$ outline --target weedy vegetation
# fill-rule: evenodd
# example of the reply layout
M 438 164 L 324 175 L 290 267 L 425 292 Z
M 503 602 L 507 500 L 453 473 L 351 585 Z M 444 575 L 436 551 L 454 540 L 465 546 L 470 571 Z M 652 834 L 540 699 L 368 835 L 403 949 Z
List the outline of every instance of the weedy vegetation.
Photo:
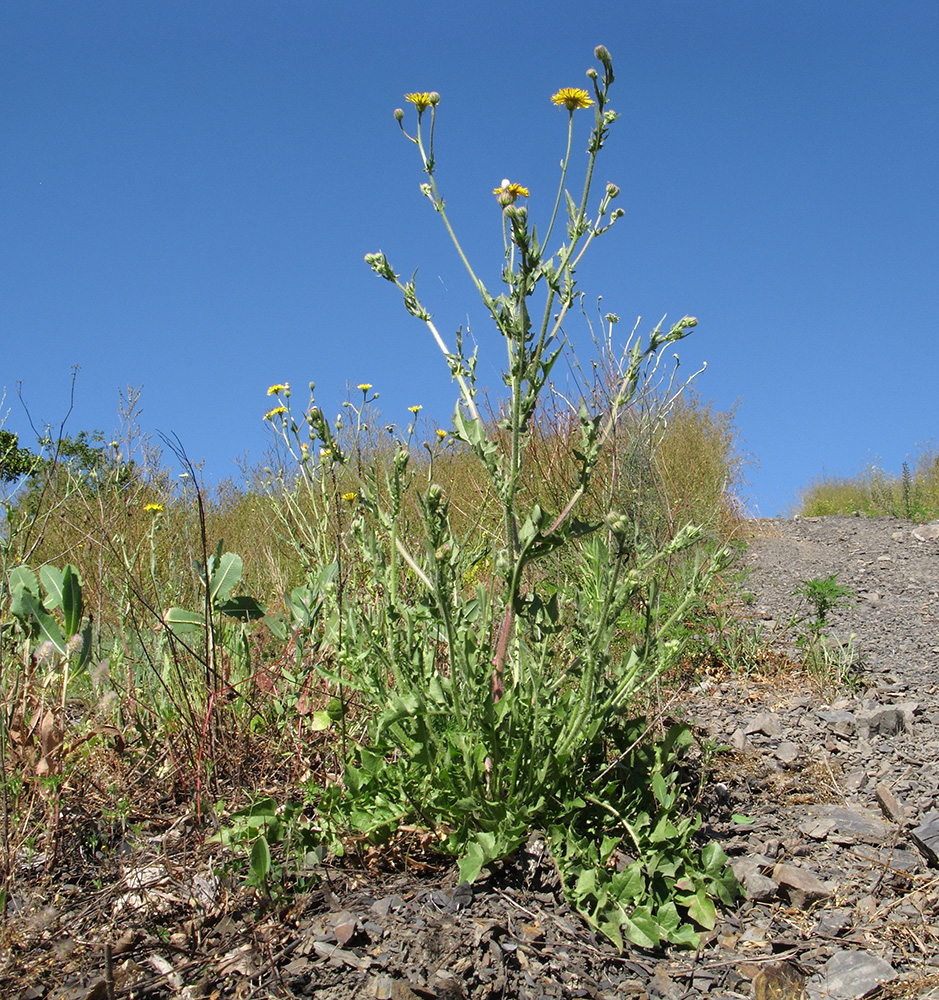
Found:
M 738 889 L 719 845 L 705 841 L 678 767 L 693 738 L 683 723 L 663 725 L 653 710 L 659 682 L 687 674 L 693 624 L 731 564 L 730 541 L 738 521 L 732 491 L 741 473 L 731 418 L 699 400 L 670 357 L 698 323 L 690 315 L 616 343 L 617 316 L 587 317 L 577 269 L 622 216 L 613 183 L 595 193 L 594 170 L 618 116 L 610 107 L 613 63 L 601 45 L 588 90 L 562 88 L 551 99 L 567 119 L 567 142 L 553 211 L 542 229 L 529 220 L 526 187 L 507 179 L 494 191 L 493 221 L 504 237 L 500 289 L 489 290 L 463 252 L 439 187 L 435 125 L 441 102 L 436 93 L 413 93 L 394 115 L 425 172 L 421 192 L 446 230 L 505 352 L 504 398 L 488 413 L 477 378 L 477 355 L 459 329 L 448 343 L 423 305 L 414 279 L 403 279 L 381 250 L 365 257 L 439 349 L 456 397 L 450 426 L 426 429 L 415 404 L 403 426 L 383 424 L 373 385 L 359 384 L 337 422 L 326 419 L 311 383 L 300 404 L 287 383 L 269 387 L 272 447 L 266 463 L 209 493 L 178 439 L 156 446 L 138 433 L 139 394 L 126 391 L 119 437 L 50 435 L 34 457 L 10 435 L 0 437 L 3 478 L 21 485 L 8 496 L 2 549 L 2 867 L 7 900 L 23 871 L 81 865 L 83 837 L 101 852 L 140 817 L 143 791 L 187 814 L 198 835 L 242 852 L 239 868 L 264 901 L 282 899 L 317 880 L 324 861 L 402 864 L 415 847 L 454 857 L 468 882 L 514 853 L 535 830 L 544 833 L 572 905 L 616 946 L 695 945 Z M 577 322 L 592 330 L 596 356 L 573 396 L 554 392 L 551 372 L 570 351 L 565 330 Z M 567 191 L 575 127 L 591 118 L 580 195 Z M 168 449 L 184 478 L 171 477 L 162 461 Z
M 889 516 L 920 522 L 925 522 L 939 518 L 939 452 L 934 446 L 921 449 L 913 465 L 907 460 L 902 463 L 900 475 L 891 475 L 875 464 L 870 464 L 855 477 L 819 477 L 803 491 L 800 499 L 799 512 L 806 516 L 841 515 L 859 514 L 872 517 Z

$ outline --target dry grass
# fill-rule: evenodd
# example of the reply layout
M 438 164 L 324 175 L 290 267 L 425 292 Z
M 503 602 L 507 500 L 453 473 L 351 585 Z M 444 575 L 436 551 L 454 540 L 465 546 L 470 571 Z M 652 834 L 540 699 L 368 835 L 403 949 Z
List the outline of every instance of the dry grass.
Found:
M 872 463 L 853 477 L 820 477 L 802 491 L 798 512 L 806 516 L 847 515 L 858 512 L 866 516 L 890 516 L 923 522 L 939 517 L 939 451 L 935 447 L 922 450 L 915 463 L 904 462 L 901 475 L 892 475 Z

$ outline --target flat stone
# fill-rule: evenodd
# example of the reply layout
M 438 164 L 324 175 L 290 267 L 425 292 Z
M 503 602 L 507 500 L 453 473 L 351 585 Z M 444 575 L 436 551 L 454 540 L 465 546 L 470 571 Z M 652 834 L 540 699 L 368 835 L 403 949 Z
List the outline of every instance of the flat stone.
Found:
M 758 872 L 747 872 L 742 881 L 743 887 L 747 898 L 759 902 L 770 902 L 776 898 L 779 886 L 773 879 Z
M 867 738 L 874 735 L 891 736 L 895 735 L 904 729 L 904 721 L 902 713 L 895 707 L 891 706 L 858 713 L 856 717 L 857 731 L 858 737 Z
M 775 756 L 784 763 L 792 763 L 799 755 L 800 751 L 798 745 L 789 741 L 783 741 L 776 747 Z
M 799 832 L 812 839 L 817 840 L 823 840 L 836 828 L 837 824 L 835 820 L 830 818 L 810 818 L 800 823 L 798 827 Z
M 897 973 L 888 962 L 869 952 L 861 950 L 856 951 L 843 950 L 835 952 L 832 956 L 807 983 L 809 1000 L 857 1000 L 878 986 L 896 978 Z
M 871 810 L 833 805 L 822 805 L 813 808 L 814 813 L 820 817 L 835 820 L 837 832 L 842 835 L 852 837 L 864 843 L 879 844 L 883 843 L 892 837 L 896 831 L 892 825 L 887 823 Z
M 939 812 L 931 812 L 924 817 L 924 821 L 911 832 L 911 837 L 931 866 L 939 867 Z
M 923 541 L 939 539 L 939 521 L 935 521 L 927 524 L 918 526 L 911 531 L 912 536 L 918 540 Z
M 830 937 L 835 937 L 851 927 L 852 923 L 852 914 L 850 910 L 844 909 L 835 909 L 821 913 L 816 929 L 816 933 Z
M 844 710 L 818 710 L 816 714 L 835 734 L 843 736 L 850 736 L 854 734 L 857 723 L 855 715 L 851 712 Z
M 894 823 L 901 824 L 905 821 L 906 816 L 904 807 L 885 782 L 879 782 L 875 790 L 875 797 L 885 817 Z
M 745 729 L 747 735 L 758 733 L 762 733 L 770 738 L 782 735 L 783 729 L 776 715 L 770 712 L 764 712 L 752 719 Z
M 773 878 L 795 907 L 801 908 L 831 897 L 831 891 L 820 879 L 808 870 L 797 866 L 785 864 L 777 864 L 773 870 Z

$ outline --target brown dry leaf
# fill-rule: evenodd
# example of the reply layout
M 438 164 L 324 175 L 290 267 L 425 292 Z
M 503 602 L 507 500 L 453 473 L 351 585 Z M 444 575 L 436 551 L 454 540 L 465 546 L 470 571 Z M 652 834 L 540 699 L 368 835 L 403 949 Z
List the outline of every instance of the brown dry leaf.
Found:
M 47 710 L 39 725 L 39 737 L 42 756 L 36 767 L 36 774 L 41 777 L 46 776 L 54 770 L 54 758 L 63 745 L 63 732 L 57 722 L 52 710 Z

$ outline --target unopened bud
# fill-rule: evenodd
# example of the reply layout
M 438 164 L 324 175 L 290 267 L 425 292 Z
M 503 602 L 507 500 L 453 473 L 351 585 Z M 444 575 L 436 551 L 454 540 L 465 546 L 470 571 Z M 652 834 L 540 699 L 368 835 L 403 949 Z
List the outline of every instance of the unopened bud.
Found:
M 596 80 L 598 78 L 598 74 L 594 67 L 590 67 L 586 72 L 587 77 L 592 80 Z
M 440 96 L 438 92 L 431 92 L 428 96 L 428 101 L 431 106 L 436 106 L 440 100 Z
M 400 123 L 404 117 L 404 111 L 400 108 L 394 109 L 394 117 L 396 121 Z
M 594 56 L 602 63 L 605 69 L 609 69 L 611 62 L 611 57 L 609 52 L 604 45 L 598 45 L 595 49 Z
M 612 183 L 607 183 L 606 188 L 606 192 L 608 197 L 612 199 L 617 197 L 620 192 L 620 188 L 616 185 Z

